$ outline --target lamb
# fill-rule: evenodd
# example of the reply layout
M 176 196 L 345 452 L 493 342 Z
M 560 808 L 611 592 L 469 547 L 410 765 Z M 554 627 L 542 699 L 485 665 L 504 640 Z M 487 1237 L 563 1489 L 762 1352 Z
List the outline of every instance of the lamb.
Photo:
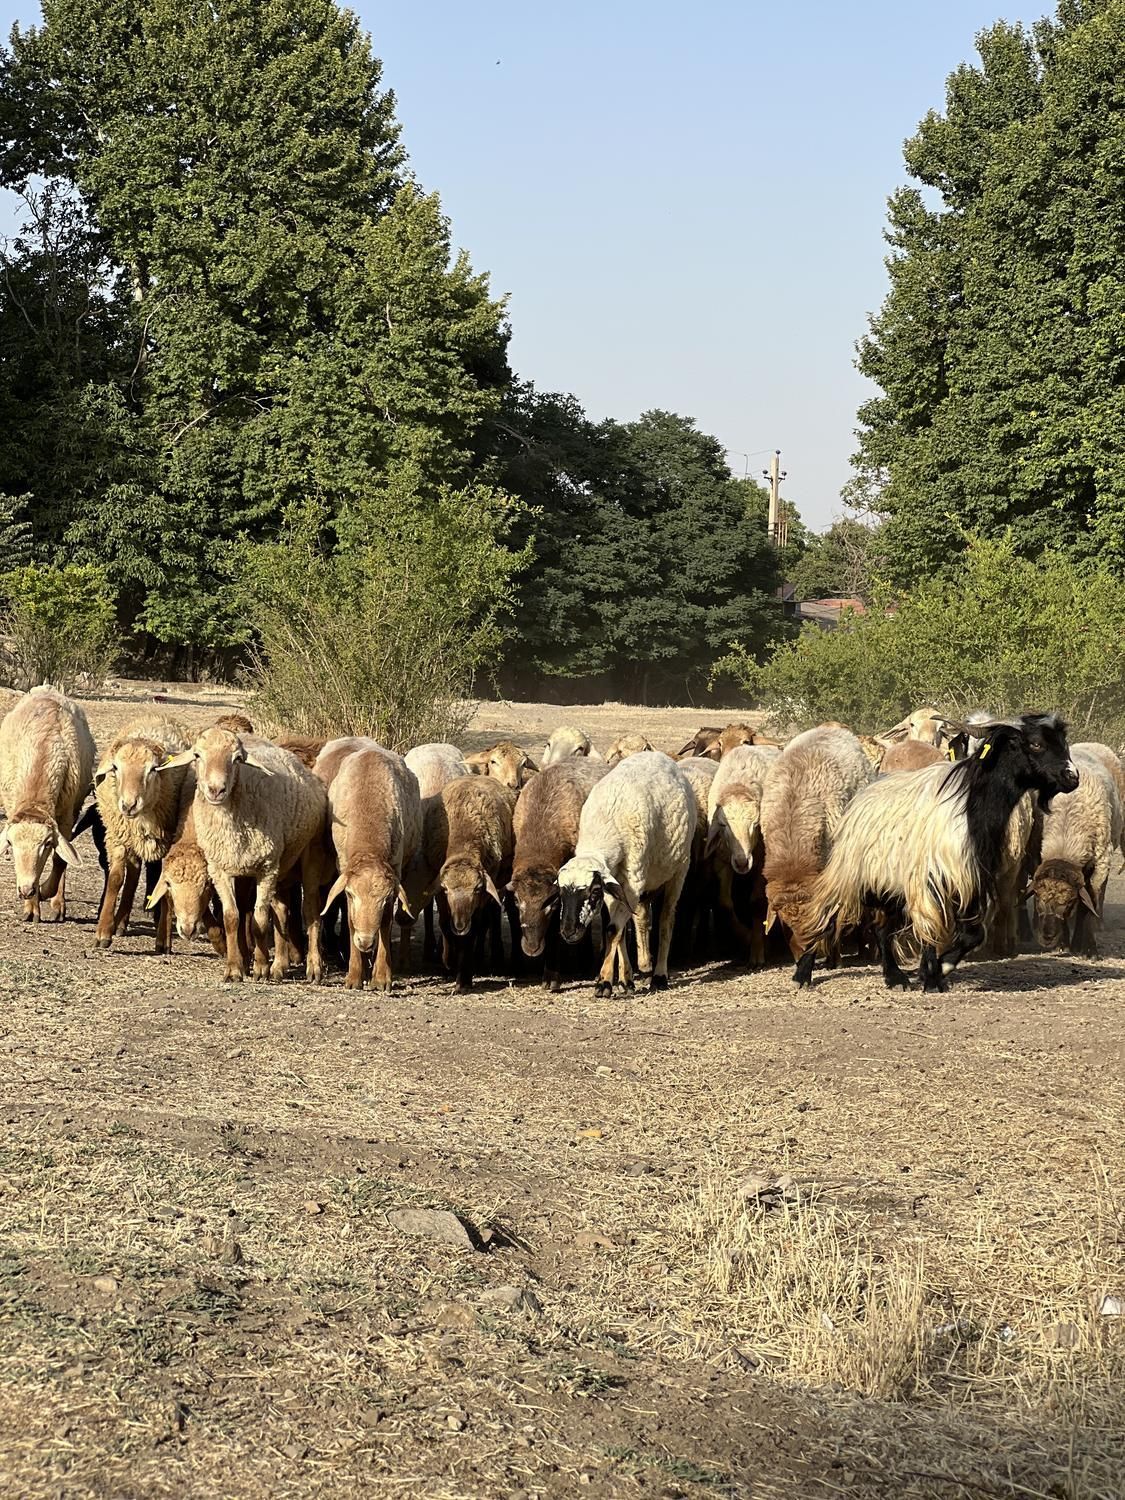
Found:
M 403 896 L 398 919 L 401 925 L 399 964 L 404 973 L 408 968 L 411 925 L 422 912 L 425 919 L 425 958 L 435 962 L 438 956 L 434 935 L 432 902 L 448 839 L 448 826 L 441 791 L 449 781 L 471 774 L 459 748 L 449 743 L 431 742 L 411 749 L 403 759 L 418 781 L 422 812 L 422 835 L 414 856 L 409 862 L 403 876 Z
M 951 732 L 955 732 L 962 727 L 950 720 L 933 707 L 923 707 L 913 711 L 891 729 L 876 737 L 887 746 L 909 740 L 925 743 L 939 749 L 948 744 Z
M 326 821 L 327 799 L 323 784 L 290 752 L 258 737 L 212 728 L 201 733 L 193 747 L 163 762 L 162 771 L 194 762 L 197 781 L 193 806 L 197 839 L 206 859 L 208 872 L 222 906 L 227 950 L 225 982 L 242 982 L 246 973 L 239 942 L 239 912 L 235 884 L 237 877 L 251 877 L 255 880 L 253 976 L 257 979 L 281 980 L 287 967 L 289 913 L 280 888 L 281 879 L 301 861 L 318 858 Z M 305 885 L 304 916 L 309 938 L 307 977 L 314 983 L 320 976 L 319 934 L 320 904 L 312 871 Z M 271 913 L 279 935 L 272 967 L 267 953 Z
M 520 792 L 513 818 L 514 858 L 508 891 L 516 903 L 523 951 L 528 957 L 544 956 L 544 983 L 550 992 L 560 991 L 558 884 L 559 869 L 574 855 L 582 807 L 591 790 L 610 768 L 601 760 L 575 756 L 547 766 Z
M 385 992 L 392 988 L 391 925 L 404 871 L 422 839 L 422 808 L 417 778 L 400 756 L 372 742 L 328 741 L 317 758 L 315 771 L 327 784 L 331 832 L 339 874 L 328 893 L 322 917 L 340 895 L 346 896 L 350 939 L 346 988 L 361 990 L 368 975 L 372 989 Z
M 439 876 L 438 899 L 439 917 L 449 965 L 455 970 L 457 991 L 464 992 L 472 988 L 476 940 L 486 920 L 493 926 L 495 951 L 496 922 L 504 902 L 499 890 L 510 880 L 513 851 L 513 816 L 516 800 L 514 793 L 492 776 L 476 777 L 472 775 L 446 783 L 441 794 L 449 832 L 446 854 Z M 494 901 L 497 910 L 486 913 L 485 905 Z M 513 929 L 513 949 L 518 940 Z
M 552 731 L 546 743 L 540 762 L 541 769 L 573 757 L 581 757 L 600 762 L 602 758 L 593 746 L 588 735 L 581 729 L 571 726 L 563 726 Z
M 185 768 L 160 775 L 162 762 L 185 749 L 190 741 L 184 726 L 166 717 L 146 714 L 130 722 L 106 750 L 94 774 L 95 799 L 104 830 L 108 869 L 96 930 L 95 946 L 107 950 L 115 937 L 126 933 L 142 867 L 164 859 L 175 835 Z M 156 905 L 156 953 L 170 952 L 171 902 L 158 901 Z
M 67 865 L 82 863 L 71 841 L 77 816 L 90 787 L 96 752 L 85 714 L 75 702 L 44 684 L 19 698 L 0 724 L 0 797 L 7 819 L 0 836 L 0 848 L 6 843 L 11 847 L 18 894 L 23 901 L 25 921 L 39 922 L 41 897 L 49 898 L 54 921 L 66 918 L 65 877 Z
M 798 959 L 808 946 L 814 929 L 809 908 L 814 884 L 825 864 L 838 826 L 851 799 L 869 782 L 872 768 L 856 736 L 845 728 L 820 726 L 795 737 L 769 769 L 761 799 L 760 827 L 765 849 L 763 872 L 768 910 L 766 931 L 778 920 L 786 932 L 793 956 Z
M 201 928 L 205 928 L 215 950 L 221 956 L 225 956 L 225 939 L 221 923 L 221 913 L 208 872 L 206 858 L 196 838 L 194 808 L 196 781 L 194 767 L 188 766 L 181 786 L 177 819 L 171 843 L 162 862 L 160 875 L 147 901 L 150 908 L 164 902 L 181 938 L 189 942 Z M 169 930 L 167 947 L 171 952 L 171 935 Z
M 705 853 L 712 858 L 717 883 L 718 905 L 725 912 L 737 939 L 749 950 L 751 965 L 759 966 L 765 963 L 765 887 L 755 892 L 753 925 L 747 926 L 736 913 L 733 898 L 733 875 L 749 875 L 762 846 L 760 825 L 762 797 L 766 779 L 780 752 L 774 747 L 745 745 L 733 748 L 718 764 L 709 794 L 707 810 L 708 832 Z M 758 859 L 757 884 L 762 885 L 761 858 Z
M 886 986 L 908 988 L 908 979 L 895 958 L 895 936 L 909 924 L 921 949 L 919 971 L 924 991 L 945 991 L 946 977 L 984 938 L 1012 812 L 1025 793 L 1035 793 L 1045 812 L 1054 796 L 1074 791 L 1079 779 L 1067 742 L 1066 725 L 1054 714 L 1033 714 L 980 727 L 980 750 L 965 760 L 881 778 L 860 792 L 843 814 L 828 863 L 812 890 L 806 927 L 810 940 L 793 977 L 800 986 L 810 983 L 817 953 L 847 928 L 859 926 L 869 908 L 879 917 L 877 932 Z
M 907 738 L 890 746 L 881 757 L 880 769 L 882 774 L 886 775 L 915 770 L 945 761 L 946 757 L 935 745 L 923 740 Z
M 488 748 L 464 757 L 471 773 L 490 776 L 514 793 L 518 792 L 539 769 L 527 752 L 510 740 L 502 740 Z
M 655 749 L 644 735 L 638 734 L 631 734 L 618 737 L 608 748 L 605 756 L 606 764 L 613 767 L 629 756 Z
M 595 990 L 597 997 L 611 994 L 616 968 L 625 994 L 634 989 L 625 936 L 630 919 L 638 923 L 638 958 L 643 966 L 647 948 L 648 913 L 643 908 L 644 899 L 659 892 L 662 898 L 658 947 L 650 985 L 652 991 L 667 989 L 669 952 L 678 901 L 688 871 L 699 815 L 691 784 L 674 760 L 658 752 L 643 752 L 626 758 L 593 788 L 582 810 L 575 854 L 559 871 L 560 925 L 563 939 L 578 942 L 604 898 L 609 916 L 610 936 Z
M 1058 800 L 1044 818 L 1041 859 L 1030 880 L 1030 892 L 1034 899 L 1034 932 L 1041 948 L 1066 947 L 1072 954 L 1097 956 L 1095 924 L 1101 917 L 1113 853 L 1120 845 L 1125 812 L 1111 768 L 1092 750 L 1076 745 L 1070 751 L 1079 776 L 1077 791 Z

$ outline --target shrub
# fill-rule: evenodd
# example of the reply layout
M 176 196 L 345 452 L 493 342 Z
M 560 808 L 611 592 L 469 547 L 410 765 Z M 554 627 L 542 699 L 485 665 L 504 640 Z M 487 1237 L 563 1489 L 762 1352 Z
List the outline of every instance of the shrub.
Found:
M 0 576 L 0 590 L 6 602 L 0 614 L 0 636 L 4 637 L 0 654 L 0 672 L 7 684 L 24 690 L 46 681 L 68 692 L 80 686 L 93 690 L 101 686 L 117 655 L 115 598 L 103 569 L 96 566 L 44 566 L 29 564 Z
M 435 502 L 381 507 L 378 516 L 350 516 L 340 526 L 336 551 L 326 544 L 317 514 L 300 516 L 281 545 L 251 547 L 245 574 L 257 636 L 250 663 L 255 715 L 311 736 L 367 735 L 397 750 L 431 739 L 452 739 L 466 726 L 473 709 L 467 700 L 477 668 L 495 652 L 500 640 L 499 613 L 509 600 L 509 578 L 520 560 L 497 543 L 506 522 L 506 506 L 488 491 L 446 492 Z
M 878 732 L 916 706 L 932 703 L 955 717 L 980 708 L 1005 714 L 1034 709 L 1061 711 L 1072 727 L 1074 738 L 1107 737 L 1117 744 L 1125 730 L 1125 639 L 1120 628 L 1122 582 L 1108 571 L 1050 553 L 1033 562 L 1018 556 L 1007 539 L 970 542 L 964 570 L 956 578 L 930 580 L 910 595 L 896 599 L 884 591 L 866 615 L 846 614 L 834 633 L 809 626 L 760 665 L 743 652 L 732 652 L 718 666 L 783 724 L 803 725 L 836 718 L 863 732 Z

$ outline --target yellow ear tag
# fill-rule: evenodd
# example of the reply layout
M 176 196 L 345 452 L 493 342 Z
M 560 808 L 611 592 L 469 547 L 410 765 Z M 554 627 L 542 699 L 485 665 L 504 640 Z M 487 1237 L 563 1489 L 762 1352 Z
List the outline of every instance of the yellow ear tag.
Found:
M 955 761 L 955 751 L 953 746 L 951 745 L 947 752 L 947 757 L 951 762 Z
M 991 747 L 991 742 L 986 742 L 982 747 L 979 753 L 979 759 L 983 760 L 990 753 Z

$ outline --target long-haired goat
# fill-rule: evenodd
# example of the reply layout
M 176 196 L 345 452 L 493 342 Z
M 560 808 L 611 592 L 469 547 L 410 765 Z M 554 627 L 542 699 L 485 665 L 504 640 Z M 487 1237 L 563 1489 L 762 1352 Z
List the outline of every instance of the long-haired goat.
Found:
M 799 986 L 810 983 L 818 947 L 831 943 L 844 929 L 858 927 L 869 909 L 880 918 L 877 932 L 887 987 L 909 987 L 894 953 L 895 936 L 909 924 L 922 950 L 919 971 L 924 991 L 945 990 L 947 975 L 983 941 L 1012 813 L 1023 794 L 1034 791 L 1046 811 L 1053 796 L 1073 791 L 1080 780 L 1068 746 L 1066 724 L 1054 714 L 1026 714 L 1017 719 L 978 727 L 981 747 L 969 759 L 878 779 L 852 801 L 839 825 L 830 857 L 812 892 L 813 940 L 798 961 L 794 977 Z

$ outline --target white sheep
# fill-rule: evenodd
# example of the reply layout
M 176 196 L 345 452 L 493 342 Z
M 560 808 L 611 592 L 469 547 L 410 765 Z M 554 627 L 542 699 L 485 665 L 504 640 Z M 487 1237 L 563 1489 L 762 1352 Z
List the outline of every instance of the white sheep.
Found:
M 372 990 L 389 991 L 392 981 L 390 942 L 393 913 L 405 869 L 419 846 L 422 829 L 422 810 L 417 778 L 400 756 L 372 742 L 328 741 L 318 757 L 313 771 L 327 784 L 330 829 L 339 873 L 324 901 L 323 916 L 339 895 L 346 895 L 350 938 L 346 988 L 362 988 L 369 973 Z
M 1114 851 L 1120 847 L 1125 812 L 1111 768 L 1090 749 L 1077 745 L 1070 750 L 1079 776 L 1078 789 L 1058 799 L 1044 816 L 1040 862 L 1030 880 L 1030 892 L 1034 898 L 1035 936 L 1043 949 L 1066 945 L 1071 953 L 1095 957 L 1097 950 L 1094 926 L 1101 916 Z
M 176 833 L 185 768 L 161 775 L 159 768 L 169 756 L 182 752 L 190 742 L 185 727 L 165 717 L 149 713 L 129 722 L 103 755 L 94 776 L 96 803 L 103 822 L 108 869 L 96 932 L 96 947 L 110 948 L 114 936 L 123 934 L 127 929 L 142 865 L 164 860 Z M 171 902 L 156 903 L 156 952 L 170 952 Z
M 18 893 L 24 903 L 25 921 L 40 921 L 40 897 L 49 899 L 55 921 L 65 919 L 65 873 L 67 865 L 82 863 L 71 842 L 77 815 L 91 785 L 96 749 L 85 714 L 76 703 L 45 684 L 21 697 L 0 723 L 0 797 L 7 819 L 0 836 L 0 848 L 6 843 L 11 849 Z
M 434 897 L 448 839 L 448 828 L 442 790 L 448 783 L 471 773 L 460 749 L 451 743 L 429 742 L 409 750 L 403 759 L 418 781 L 422 812 L 422 833 L 418 846 L 403 875 L 403 898 L 400 905 L 399 920 L 402 925 L 399 959 L 400 969 L 405 973 L 409 966 L 411 925 L 422 913 L 425 927 L 424 957 L 433 963 L 438 957 L 434 928 Z
M 1102 742 L 1080 742 L 1072 747 L 1073 751 L 1092 755 L 1108 769 L 1115 783 L 1123 810 L 1125 810 L 1125 769 L 1119 756 L 1109 746 Z M 1125 855 L 1125 823 L 1124 821 L 1121 845 L 1122 854 Z
M 309 938 L 308 977 L 314 983 L 320 976 L 319 937 L 320 909 L 318 878 L 326 831 L 327 798 L 323 783 L 292 753 L 258 737 L 214 728 L 204 731 L 190 749 L 164 762 L 163 770 L 195 762 L 196 792 L 193 806 L 196 837 L 206 859 L 208 872 L 222 906 L 227 945 L 226 982 L 244 980 L 245 969 L 239 943 L 239 913 L 235 882 L 241 876 L 255 880 L 254 925 L 255 947 L 253 974 L 256 979 L 281 979 L 287 967 L 289 915 L 279 882 L 300 861 L 310 863 L 309 878 L 304 881 L 304 917 Z M 272 968 L 268 951 L 271 914 L 276 924 L 278 937 Z
M 561 932 L 566 942 L 577 942 L 604 898 L 609 915 L 610 936 L 595 991 L 598 996 L 611 994 L 616 967 L 626 994 L 634 989 L 625 936 L 629 921 L 637 918 L 639 962 L 647 955 L 648 916 L 644 898 L 662 893 L 659 940 L 651 981 L 653 991 L 668 986 L 668 957 L 678 900 L 688 871 L 699 815 L 691 784 L 673 759 L 653 750 L 629 756 L 593 787 L 582 809 L 575 855 L 559 871 Z
M 593 746 L 587 733 L 581 729 L 574 726 L 562 726 L 551 732 L 539 762 L 542 768 L 573 757 L 582 757 L 598 763 L 603 759 Z

